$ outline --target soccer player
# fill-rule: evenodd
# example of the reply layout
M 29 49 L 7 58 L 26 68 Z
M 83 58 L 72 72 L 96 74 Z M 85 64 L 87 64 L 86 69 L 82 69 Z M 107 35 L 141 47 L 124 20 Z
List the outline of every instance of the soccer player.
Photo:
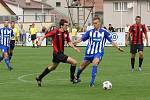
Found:
M 13 38 L 14 37 L 13 30 L 8 27 L 8 21 L 5 21 L 4 26 L 4 28 L 1 28 L 0 31 L 0 48 L 2 52 L 2 56 L 0 56 L 0 60 L 1 62 L 4 58 L 4 60 L 6 64 L 6 65 L 10 71 L 13 69 L 10 63 L 8 51 L 10 46 L 10 42 L 11 38 Z
M 19 38 L 20 34 L 18 27 L 16 27 L 15 21 L 12 21 L 11 23 L 11 27 L 13 30 L 15 37 L 15 41 L 18 42 L 20 41 L 20 36 Z
M 52 42 L 54 51 L 53 54 L 53 61 L 52 61 L 53 63 L 47 67 L 46 68 L 41 74 L 37 77 L 36 78 L 38 85 L 39 86 L 41 86 L 41 82 L 44 76 L 48 74 L 50 72 L 56 69 L 56 68 L 59 64 L 60 62 L 67 63 L 71 64 L 70 71 L 70 81 L 74 83 L 76 81 L 74 75 L 76 67 L 77 61 L 71 57 L 68 56 L 64 54 L 64 43 L 67 42 L 68 44 L 69 45 L 75 50 L 78 52 L 80 52 L 80 50 L 74 46 L 70 39 L 69 34 L 67 30 L 68 26 L 68 21 L 64 20 L 66 19 L 61 19 L 59 23 L 60 28 L 57 28 L 52 31 L 49 32 L 43 37 L 38 41 L 38 45 L 41 45 L 42 41 L 46 38 L 48 37 L 52 37 Z
M 90 82 L 90 87 L 93 87 L 97 72 L 97 68 L 102 59 L 104 52 L 104 48 L 106 40 L 107 39 L 111 44 L 112 42 L 112 45 L 118 49 L 118 50 L 123 52 L 123 49 L 119 47 L 118 46 L 115 42 L 113 42 L 110 34 L 106 29 L 102 28 L 100 21 L 100 18 L 98 17 L 94 17 L 93 19 L 93 23 L 94 29 L 92 29 L 86 32 L 81 38 L 77 39 L 77 42 L 76 40 L 75 44 L 77 43 L 81 43 L 79 42 L 88 40 L 88 44 L 86 48 L 84 60 L 83 61 L 78 69 L 77 76 L 76 74 L 77 80 L 79 83 L 80 81 L 80 75 L 87 66 L 91 63 L 92 63 L 92 78 Z
M 136 54 L 138 49 L 139 57 L 139 61 L 138 70 L 141 71 L 142 71 L 142 64 L 144 56 L 143 55 L 143 47 L 144 49 L 143 40 L 143 35 L 145 35 L 146 43 L 147 47 L 148 45 L 148 38 L 146 26 L 143 24 L 141 24 L 141 18 L 140 16 L 136 16 L 135 21 L 136 23 L 131 26 L 129 30 L 129 34 L 128 32 L 126 40 L 126 45 L 128 45 L 128 41 L 127 43 L 129 36 L 131 36 L 130 46 L 131 60 L 131 72 L 132 72 L 134 71 L 135 57 Z
M 36 38 L 37 30 L 35 26 L 35 22 L 34 24 L 33 22 L 30 28 L 30 31 L 32 43 L 33 44 L 32 48 L 35 48 L 35 42 Z
M 13 31 L 15 36 L 13 36 L 15 37 L 11 39 L 10 43 L 9 56 L 10 61 L 13 55 L 13 51 L 15 46 L 16 41 L 20 40 L 17 38 L 19 38 L 19 34 L 20 34 L 18 29 L 15 25 L 15 22 L 13 20 L 10 25 Z

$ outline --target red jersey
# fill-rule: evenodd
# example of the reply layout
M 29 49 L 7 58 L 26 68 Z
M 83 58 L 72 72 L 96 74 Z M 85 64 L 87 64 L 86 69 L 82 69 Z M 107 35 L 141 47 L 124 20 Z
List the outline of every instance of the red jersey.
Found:
M 62 52 L 63 54 L 64 50 L 64 44 L 66 40 L 67 44 L 69 42 L 71 42 L 69 35 L 69 33 L 67 32 L 62 32 L 58 29 L 54 29 L 54 30 L 49 32 L 45 35 L 47 39 L 47 37 L 52 37 L 52 41 L 54 52 L 54 54 L 57 54 L 58 52 Z
M 134 24 L 130 27 L 129 32 L 131 36 L 131 44 L 143 44 L 143 33 L 146 33 L 147 31 L 145 25 L 139 24 L 140 25 L 136 24 Z

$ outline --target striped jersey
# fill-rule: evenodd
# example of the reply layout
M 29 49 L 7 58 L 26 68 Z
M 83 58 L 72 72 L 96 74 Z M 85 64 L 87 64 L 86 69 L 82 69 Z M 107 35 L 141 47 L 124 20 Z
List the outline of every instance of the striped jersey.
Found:
M 0 45 L 1 45 L 9 47 L 10 45 L 10 41 L 13 36 L 14 38 L 14 34 L 12 29 L 8 28 L 1 28 L 0 31 Z
M 104 52 L 104 48 L 106 40 L 106 39 L 110 42 L 112 42 L 111 34 L 106 30 L 104 28 L 100 28 L 99 31 L 97 31 L 94 29 L 87 31 L 82 37 L 82 41 L 84 41 L 88 40 L 88 45 L 87 45 L 85 54 L 88 55 L 92 55 L 97 53 L 101 53 Z
M 64 32 L 62 32 L 58 29 L 53 29 L 55 30 L 49 32 L 45 35 L 46 39 L 48 37 L 52 37 L 52 41 L 54 52 L 54 54 L 58 54 L 60 52 L 64 53 L 64 45 L 66 41 L 67 43 L 71 42 L 70 38 L 69 33 L 68 31 Z
M 131 42 L 130 40 L 131 44 L 143 44 L 143 34 L 146 34 L 147 32 L 146 26 L 141 24 L 137 25 L 139 24 L 134 24 L 130 27 L 129 32 L 131 36 Z

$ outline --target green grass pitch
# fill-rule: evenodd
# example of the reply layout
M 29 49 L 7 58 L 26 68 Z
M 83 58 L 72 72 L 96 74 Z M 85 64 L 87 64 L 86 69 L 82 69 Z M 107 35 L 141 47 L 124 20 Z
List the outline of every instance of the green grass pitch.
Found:
M 87 69 L 83 72 L 81 76 L 82 82 L 78 84 L 71 84 L 69 80 L 69 73 L 70 65 L 61 63 L 56 70 L 49 74 L 44 78 L 42 87 L 37 87 L 35 79 L 38 73 L 42 72 L 49 63 L 50 65 L 52 58 L 52 53 L 53 51 L 51 47 L 32 48 L 30 47 L 16 47 L 15 50 L 14 55 L 12 59 L 12 63 L 14 70 L 10 72 L 5 66 L 4 62 L 0 62 L 0 100 L 150 100 L 150 55 L 148 46 L 144 50 L 145 57 L 143 65 L 143 71 L 139 73 L 137 69 L 138 63 L 138 57 L 136 57 L 135 71 L 130 73 L 130 56 L 128 47 L 124 48 L 126 53 L 121 53 L 114 48 L 110 47 L 106 47 L 104 56 L 102 61 L 98 68 L 98 73 L 96 79 L 94 88 L 89 88 L 89 82 L 91 78 L 91 65 L 87 67 Z M 70 56 L 74 58 L 78 61 L 78 67 L 82 60 L 84 53 L 85 47 L 80 47 L 82 53 L 77 53 L 70 47 L 65 48 L 65 53 Z M 113 88 L 107 91 L 102 89 L 102 81 L 109 80 L 113 84 Z

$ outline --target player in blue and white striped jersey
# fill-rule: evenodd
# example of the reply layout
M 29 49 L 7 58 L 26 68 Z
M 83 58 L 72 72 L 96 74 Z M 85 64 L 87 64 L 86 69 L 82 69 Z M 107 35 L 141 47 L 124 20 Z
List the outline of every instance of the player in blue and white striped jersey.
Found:
M 11 38 L 13 38 L 14 37 L 13 30 L 8 27 L 9 22 L 7 21 L 5 21 L 4 26 L 4 28 L 1 28 L 0 31 L 0 48 L 2 52 L 2 56 L 0 56 L 0 60 L 1 62 L 4 58 L 4 60 L 9 70 L 13 70 L 12 69 L 9 58 L 9 53 L 8 55 L 9 50 L 8 52 L 10 46 L 10 42 Z
M 92 29 L 86 32 L 81 38 L 77 39 L 77 42 L 76 40 L 75 44 L 77 43 L 81 43 L 79 42 L 88 40 L 88 45 L 87 45 L 84 59 L 80 66 L 80 68 L 78 70 L 76 78 L 77 76 L 77 82 L 80 82 L 80 75 L 82 72 L 86 67 L 87 66 L 91 63 L 92 63 L 92 78 L 90 82 L 90 86 L 93 87 L 94 85 L 95 78 L 97 73 L 97 67 L 98 65 L 101 61 L 104 53 L 104 49 L 106 40 L 108 40 L 111 44 L 112 42 L 112 45 L 116 47 L 118 50 L 122 51 L 124 50 L 119 47 L 118 46 L 114 41 L 113 43 L 110 33 L 108 31 L 101 27 L 100 18 L 98 17 L 94 17 L 93 20 L 94 29 Z

